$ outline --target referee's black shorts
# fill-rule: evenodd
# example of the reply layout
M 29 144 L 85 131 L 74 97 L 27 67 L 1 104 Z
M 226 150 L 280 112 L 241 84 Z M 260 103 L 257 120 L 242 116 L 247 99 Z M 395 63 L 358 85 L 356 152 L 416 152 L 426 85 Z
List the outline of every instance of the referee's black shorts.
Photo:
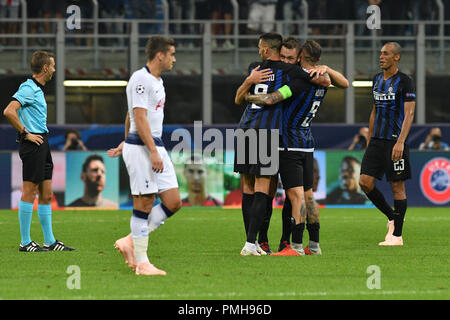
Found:
M 280 165 L 279 172 L 282 183 L 285 190 L 295 187 L 303 186 L 305 191 L 311 189 L 313 185 L 314 157 L 312 152 L 294 151 L 290 151 L 284 150 L 279 152 L 279 157 Z
M 396 142 L 395 140 L 391 140 L 371 138 L 369 145 L 366 150 L 361 165 L 361 173 L 381 180 L 384 174 L 386 177 L 386 181 L 403 181 L 411 178 L 411 171 L 409 149 L 408 145 L 404 144 L 403 158 L 396 162 L 392 162 L 392 150 Z
M 235 134 L 236 138 L 235 146 L 234 171 L 235 172 L 260 176 L 271 176 L 277 174 L 279 165 L 279 158 L 278 149 L 279 135 L 277 131 L 273 131 L 270 129 L 238 129 Z M 276 140 L 276 144 L 272 143 Z
M 53 167 L 53 163 L 48 140 L 48 134 L 44 133 L 45 134 L 37 133 L 42 136 L 44 141 L 40 146 L 30 141 L 22 139 L 19 143 L 19 155 L 22 161 L 23 166 L 22 171 L 23 177 L 23 181 L 28 181 L 36 183 L 52 179 Z

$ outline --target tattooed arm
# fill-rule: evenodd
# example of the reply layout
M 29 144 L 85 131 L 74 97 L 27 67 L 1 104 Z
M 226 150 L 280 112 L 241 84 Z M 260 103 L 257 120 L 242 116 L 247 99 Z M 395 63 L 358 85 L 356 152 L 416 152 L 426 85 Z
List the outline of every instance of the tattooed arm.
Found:
M 276 91 L 269 94 L 248 94 L 245 99 L 249 102 L 253 103 L 257 105 L 273 105 L 284 100 L 285 99 L 283 96 L 279 91 Z
M 274 105 L 282 101 L 291 97 L 292 95 L 292 91 L 288 85 L 284 85 L 284 86 L 274 92 L 265 94 L 248 94 L 245 96 L 245 100 L 254 104 L 264 106 L 270 105 Z M 311 83 L 326 87 L 328 87 L 331 83 L 329 75 L 325 73 L 320 75 L 318 79 L 312 80 L 311 79 Z
M 235 104 L 240 105 L 244 102 L 246 94 L 250 89 L 252 85 L 264 82 L 270 79 L 272 72 L 270 68 L 265 69 L 261 70 L 259 65 L 258 66 L 254 68 L 250 74 L 241 85 L 238 89 L 235 96 Z

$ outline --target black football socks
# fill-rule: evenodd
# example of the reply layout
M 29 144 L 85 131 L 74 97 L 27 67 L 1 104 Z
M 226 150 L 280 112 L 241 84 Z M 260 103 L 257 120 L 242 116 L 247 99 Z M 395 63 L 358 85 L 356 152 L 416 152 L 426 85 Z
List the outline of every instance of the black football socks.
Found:
M 243 193 L 242 202 L 242 211 L 244 224 L 246 236 L 248 234 L 250 221 L 250 211 L 253 203 L 254 195 L 255 194 L 249 194 Z
M 251 208 L 249 230 L 247 234 L 247 242 L 251 243 L 255 243 L 257 235 L 261 228 L 264 219 L 266 215 L 267 204 L 270 200 L 271 197 L 261 192 L 255 192 L 254 197 L 253 203 Z
M 268 242 L 268 231 L 272 214 L 273 208 L 272 203 L 273 205 L 273 197 L 268 196 L 267 201 L 267 203 L 265 215 L 260 231 L 259 230 L 258 241 L 259 243 Z
M 394 211 L 393 211 L 391 206 L 387 203 L 382 193 L 378 190 L 376 186 L 375 186 L 373 190 L 368 193 L 366 193 L 367 196 L 378 209 L 387 216 L 388 220 L 390 221 L 394 219 Z
M 394 215 L 393 213 L 394 219 L 394 230 L 393 235 L 397 237 L 401 236 L 402 235 L 402 231 L 404 219 L 407 207 L 407 200 L 405 199 L 403 200 L 394 200 Z

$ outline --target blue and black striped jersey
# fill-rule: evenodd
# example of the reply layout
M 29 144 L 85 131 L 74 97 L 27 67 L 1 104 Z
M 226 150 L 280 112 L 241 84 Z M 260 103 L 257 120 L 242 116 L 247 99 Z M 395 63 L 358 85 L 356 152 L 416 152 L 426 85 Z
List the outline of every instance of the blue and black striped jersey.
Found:
M 303 80 L 301 88 L 301 93 L 292 97 L 284 102 L 282 132 L 280 138 L 280 148 L 294 150 L 314 149 L 314 141 L 311 130 L 311 123 L 315 116 L 327 92 L 328 88 L 312 84 L 308 81 Z M 308 73 L 303 70 L 301 71 L 308 75 Z
M 375 109 L 376 110 L 372 137 L 382 139 L 393 140 L 397 140 L 400 134 L 404 118 L 404 103 L 410 101 L 415 101 L 416 97 L 414 84 L 412 79 L 407 75 L 399 71 L 395 75 L 385 80 L 382 72 L 376 75 L 373 79 L 373 85 L 372 87 Z
M 271 68 L 273 73 L 272 78 L 267 82 L 254 85 L 250 88 L 250 94 L 262 94 L 271 93 L 276 91 L 287 84 L 294 95 L 300 93 L 302 83 L 309 80 L 309 74 L 303 72 L 299 66 L 271 60 L 266 60 L 261 62 L 254 62 L 249 65 L 248 73 L 250 74 L 252 70 L 258 66 L 262 69 Z M 281 129 L 282 123 L 283 101 L 273 106 L 261 106 L 251 103 L 247 104 L 246 108 L 240 120 L 239 127 L 243 129 Z

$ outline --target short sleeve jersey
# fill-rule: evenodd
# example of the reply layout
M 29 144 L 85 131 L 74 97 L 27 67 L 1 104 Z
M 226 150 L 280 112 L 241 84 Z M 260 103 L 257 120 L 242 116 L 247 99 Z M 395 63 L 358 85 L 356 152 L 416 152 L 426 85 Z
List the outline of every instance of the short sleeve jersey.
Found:
M 327 88 L 322 86 L 315 85 L 309 82 L 309 80 L 303 80 L 298 88 L 302 91 L 298 94 L 285 101 L 283 111 L 283 120 L 282 133 L 280 137 L 280 147 L 290 150 L 313 151 L 315 145 L 311 129 L 311 124 L 318 111 L 320 106 L 324 99 L 327 92 Z M 306 75 L 310 74 L 307 71 L 302 69 L 302 72 Z
M 250 89 L 250 94 L 262 94 L 271 93 L 276 91 L 285 85 L 288 85 L 293 95 L 298 95 L 301 91 L 302 81 L 309 81 L 309 75 L 303 72 L 299 66 L 291 64 L 284 63 L 280 61 L 266 60 L 262 62 L 254 62 L 249 65 L 248 74 L 250 74 L 252 70 L 258 66 L 262 69 L 271 68 L 273 74 L 270 80 L 264 83 L 253 85 Z M 248 103 L 240 121 L 239 127 L 243 129 L 281 129 L 282 121 L 283 101 L 273 106 L 260 106 L 253 103 Z
M 141 69 L 134 72 L 130 79 L 126 88 L 127 99 L 130 122 L 130 133 L 138 133 L 137 127 L 135 122 L 134 113 L 134 108 L 143 108 L 147 110 L 147 118 L 150 128 L 152 136 L 160 138 L 162 137 L 165 101 L 166 96 L 162 78 L 158 79 L 151 74 L 147 66 L 146 66 Z
M 13 99 L 17 100 L 21 104 L 21 108 L 18 109 L 18 116 L 21 123 L 26 127 L 29 132 L 36 133 L 48 133 L 47 122 L 47 105 L 46 103 L 42 85 L 34 79 L 29 79 L 21 84 L 17 92 L 13 95 Z
M 416 95 L 413 81 L 409 76 L 399 71 L 394 75 L 385 81 L 382 71 L 373 78 L 373 84 L 372 88 L 373 94 L 373 102 L 375 106 L 375 118 L 372 137 L 382 139 L 393 140 L 397 140 L 400 134 L 404 118 L 404 103 L 410 101 L 416 101 Z

